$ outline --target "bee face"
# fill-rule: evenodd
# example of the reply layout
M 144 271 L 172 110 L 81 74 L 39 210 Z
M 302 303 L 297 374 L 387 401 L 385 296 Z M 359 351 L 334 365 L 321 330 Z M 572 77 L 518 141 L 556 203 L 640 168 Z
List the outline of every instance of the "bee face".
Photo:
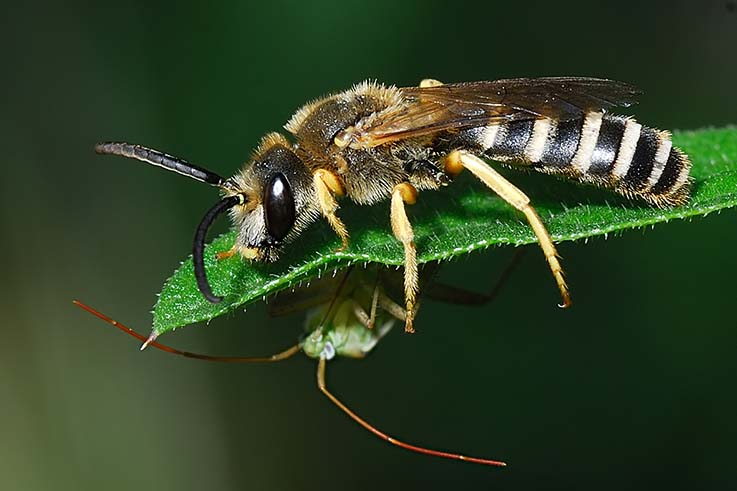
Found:
M 296 237 L 304 227 L 316 219 L 318 215 L 315 200 L 311 174 L 286 140 L 281 136 L 274 134 L 266 137 L 247 166 L 226 182 L 226 196 L 240 194 L 245 196 L 244 203 L 233 207 L 230 212 L 232 221 L 239 231 L 235 247 L 242 256 L 261 261 L 276 261 L 281 246 Z

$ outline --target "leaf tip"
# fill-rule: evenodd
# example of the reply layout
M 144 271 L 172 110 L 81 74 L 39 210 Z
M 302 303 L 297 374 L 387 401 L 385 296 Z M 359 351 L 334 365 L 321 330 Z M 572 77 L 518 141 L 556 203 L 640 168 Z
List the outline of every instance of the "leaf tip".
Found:
M 150 343 L 154 342 L 158 336 L 158 333 L 154 329 L 144 343 L 143 343 L 140 348 L 140 352 L 146 349 Z

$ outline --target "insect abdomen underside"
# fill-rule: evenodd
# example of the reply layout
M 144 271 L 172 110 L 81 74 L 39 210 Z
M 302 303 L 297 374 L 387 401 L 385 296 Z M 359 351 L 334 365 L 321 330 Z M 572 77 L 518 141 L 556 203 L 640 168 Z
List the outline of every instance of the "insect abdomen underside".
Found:
M 540 172 L 564 176 L 611 189 L 627 196 L 639 198 L 658 206 L 682 205 L 688 198 L 690 161 L 684 153 L 672 146 L 670 133 L 643 126 L 633 119 L 599 112 L 588 112 L 581 118 L 562 121 L 546 118 L 510 122 L 486 127 L 479 132 L 477 138 L 485 156 L 493 159 L 524 166 Z

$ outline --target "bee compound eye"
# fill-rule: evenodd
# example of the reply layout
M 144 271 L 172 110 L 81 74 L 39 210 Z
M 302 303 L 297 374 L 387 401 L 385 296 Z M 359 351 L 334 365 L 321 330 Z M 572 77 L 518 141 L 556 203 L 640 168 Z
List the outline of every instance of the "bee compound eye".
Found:
M 277 173 L 272 178 L 265 189 L 264 194 L 264 201 L 265 221 L 267 232 L 273 240 L 280 241 L 284 239 L 295 222 L 296 214 L 294 196 L 292 190 L 286 177 L 281 173 Z

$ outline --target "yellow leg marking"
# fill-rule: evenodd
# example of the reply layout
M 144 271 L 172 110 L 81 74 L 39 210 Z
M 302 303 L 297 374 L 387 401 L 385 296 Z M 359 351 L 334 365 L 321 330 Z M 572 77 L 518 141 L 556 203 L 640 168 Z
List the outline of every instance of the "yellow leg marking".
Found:
M 412 204 L 416 202 L 417 196 L 417 191 L 410 183 L 401 183 L 393 188 L 391 203 L 391 223 L 394 236 L 404 245 L 405 263 L 404 285 L 406 314 L 405 323 L 405 332 L 414 333 L 413 321 L 415 312 L 415 306 L 418 289 L 418 270 L 416 258 L 416 250 L 414 242 L 414 233 L 405 211 L 405 203 Z
M 349 243 L 349 235 L 345 226 L 335 213 L 338 208 L 334 195 L 341 196 L 345 194 L 345 190 L 340 179 L 334 174 L 324 169 L 318 169 L 313 175 L 313 182 L 317 195 L 318 201 L 322 215 L 326 218 L 332 228 L 342 241 L 342 246 L 337 250 L 343 250 L 347 248 Z
M 444 85 L 443 83 L 435 79 L 433 79 L 427 78 L 429 79 L 424 79 L 420 82 L 419 87 L 422 88 L 431 87 L 435 87 Z
M 561 307 L 568 307 L 571 303 L 569 293 L 555 247 L 549 234 L 538 214 L 531 205 L 528 197 L 485 162 L 476 156 L 464 151 L 452 151 L 446 159 L 446 164 L 454 167 L 461 166 L 467 169 L 504 200 L 518 210 L 524 213 L 536 236 L 560 291 L 563 301 Z
M 341 197 L 345 195 L 345 187 L 341 178 L 335 174 L 325 169 L 319 169 L 315 171 L 314 176 L 320 179 L 330 194 Z
M 259 255 L 259 250 L 256 248 L 242 247 L 235 244 L 229 251 L 221 252 L 216 254 L 216 259 L 220 261 L 220 260 L 224 260 L 234 256 L 234 255 L 238 254 L 245 259 L 250 260 L 254 260 L 258 259 Z
M 235 244 L 230 250 L 224 252 L 220 252 L 216 254 L 216 258 L 218 261 L 222 260 L 227 259 L 237 254 L 238 250 L 238 248 Z
M 443 161 L 443 165 L 444 171 L 454 177 L 458 175 L 463 171 L 464 167 L 460 157 L 460 152 L 454 151 L 447 155 Z

